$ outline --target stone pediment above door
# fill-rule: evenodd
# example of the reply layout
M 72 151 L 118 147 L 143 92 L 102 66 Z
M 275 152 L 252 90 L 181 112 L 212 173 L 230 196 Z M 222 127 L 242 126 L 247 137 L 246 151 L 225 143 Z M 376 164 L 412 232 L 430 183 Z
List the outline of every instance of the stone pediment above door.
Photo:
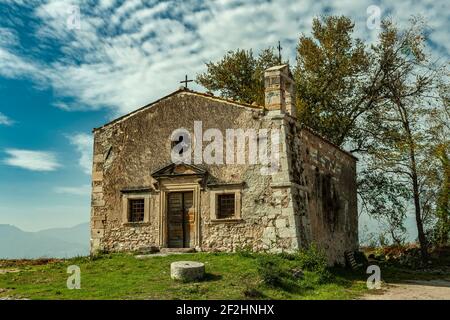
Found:
M 197 176 L 202 177 L 206 176 L 207 172 L 206 170 L 198 166 L 189 164 L 181 163 L 178 164 L 172 163 L 152 173 L 151 176 L 156 179 L 164 177 L 169 177 L 192 176 Z

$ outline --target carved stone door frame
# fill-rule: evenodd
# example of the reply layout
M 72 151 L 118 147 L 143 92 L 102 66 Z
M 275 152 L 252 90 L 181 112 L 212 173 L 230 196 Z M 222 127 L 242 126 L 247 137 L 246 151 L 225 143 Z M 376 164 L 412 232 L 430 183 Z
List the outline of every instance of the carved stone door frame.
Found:
M 159 246 L 163 248 L 168 247 L 168 211 L 167 213 L 168 205 L 168 194 L 172 192 L 193 192 L 194 225 L 194 248 L 200 247 L 201 236 L 200 233 L 200 198 L 201 186 L 198 178 L 194 181 L 188 182 L 183 179 L 179 179 L 185 181 L 180 181 L 169 179 L 160 179 L 160 205 L 159 220 L 160 224 L 159 229 Z

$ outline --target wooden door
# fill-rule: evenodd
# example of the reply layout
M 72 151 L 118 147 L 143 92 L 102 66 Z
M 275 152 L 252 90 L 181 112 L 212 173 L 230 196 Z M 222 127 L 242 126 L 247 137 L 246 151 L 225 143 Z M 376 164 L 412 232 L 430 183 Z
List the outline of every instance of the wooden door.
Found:
M 195 220 L 194 222 L 193 191 L 188 192 L 172 192 L 168 194 L 168 247 L 171 248 L 193 247 L 194 243 L 194 233 L 195 231 L 194 226 Z
M 194 225 L 195 219 L 193 201 L 193 192 L 183 192 L 183 207 L 184 219 L 183 218 L 184 225 L 184 247 L 189 248 L 194 247 L 195 223 Z

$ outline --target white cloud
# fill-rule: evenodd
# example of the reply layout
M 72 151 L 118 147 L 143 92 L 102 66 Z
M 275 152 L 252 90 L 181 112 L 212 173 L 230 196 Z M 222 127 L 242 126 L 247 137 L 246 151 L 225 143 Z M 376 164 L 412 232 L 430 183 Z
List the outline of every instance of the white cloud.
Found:
M 42 151 L 35 151 L 19 149 L 6 149 L 5 151 L 9 157 L 3 160 L 4 164 L 21 168 L 33 171 L 53 171 L 60 167 L 60 166 L 54 153 L 50 152 Z
M 3 46 L 13 46 L 17 44 L 18 42 L 18 37 L 15 31 L 11 29 L 7 28 L 4 28 L 0 27 L 0 45 Z
M 38 62 L 31 61 L 26 58 L 0 46 L 0 76 L 3 76 L 7 78 L 14 78 L 31 77 L 37 84 L 47 78 L 44 72 L 45 66 L 39 66 Z
M 373 42 L 376 33 L 366 27 L 367 8 L 374 1 L 317 1 L 313 0 L 297 1 L 284 0 L 276 1 L 184 1 L 146 2 L 135 0 L 119 3 L 113 0 L 102 0 L 98 6 L 88 6 L 80 2 L 81 20 L 81 30 L 72 30 L 67 27 L 68 8 L 77 1 L 61 0 L 48 0 L 43 3 L 33 2 L 30 6 L 39 22 L 37 29 L 31 31 L 42 45 L 58 44 L 62 54 L 49 61 L 39 57 L 39 51 L 35 51 L 32 58 L 28 52 L 17 50 L 18 37 L 12 28 L 2 28 L 6 40 L 0 44 L 0 75 L 8 77 L 30 77 L 37 83 L 48 83 L 60 97 L 75 97 L 75 103 L 66 104 L 56 103 L 58 107 L 68 110 L 110 108 L 115 116 L 130 111 L 175 90 L 180 86 L 179 81 L 187 74 L 191 77 L 204 70 L 204 62 L 220 58 L 229 49 L 241 48 L 258 50 L 277 44 L 278 40 L 282 41 L 283 55 L 294 63 L 297 40 L 301 33 L 310 33 L 312 17 L 325 13 L 349 15 L 356 23 L 356 35 Z M 446 41 L 449 27 L 450 2 L 444 0 L 419 2 L 410 0 L 402 2 L 384 0 L 376 2 L 384 17 L 389 14 L 403 25 L 412 14 L 423 14 L 432 28 L 429 39 L 434 45 L 434 54 L 448 57 L 450 53 L 450 42 Z
M 0 111 L 0 125 L 4 125 L 8 126 L 13 124 L 15 122 L 12 120 L 8 117 L 2 113 Z
M 74 145 L 76 149 L 80 156 L 78 162 L 83 171 L 87 174 L 91 174 L 92 168 L 92 163 L 93 143 L 93 139 L 91 135 L 84 133 L 78 133 L 68 137 L 72 145 Z
M 81 195 L 79 196 L 89 195 L 91 191 L 91 186 L 89 185 L 83 185 L 81 186 L 72 187 L 64 186 L 59 186 L 54 188 L 54 192 L 60 194 Z
M 100 7 L 104 8 L 105 9 L 111 7 L 115 2 L 115 0 L 100 0 L 100 4 L 99 2 Z
M 52 104 L 54 105 L 54 106 L 62 110 L 68 111 L 72 111 L 72 110 L 68 104 L 63 102 L 56 102 Z

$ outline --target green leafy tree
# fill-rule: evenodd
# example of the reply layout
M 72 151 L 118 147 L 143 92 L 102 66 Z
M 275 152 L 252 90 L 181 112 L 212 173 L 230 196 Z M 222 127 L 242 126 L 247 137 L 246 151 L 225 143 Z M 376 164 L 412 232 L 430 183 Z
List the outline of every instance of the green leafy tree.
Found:
M 296 86 L 297 108 L 298 116 L 300 120 L 338 145 L 342 145 L 350 140 L 359 141 L 361 136 L 357 120 L 368 109 L 373 105 L 375 98 L 375 83 L 370 74 L 373 70 L 369 53 L 361 40 L 353 38 L 354 24 L 347 16 L 325 16 L 313 20 L 311 36 L 302 35 L 297 46 L 297 65 L 294 72 Z
M 447 83 L 442 83 L 440 87 L 440 100 L 441 104 L 431 110 L 428 117 L 429 129 L 428 128 L 429 142 L 429 152 L 433 161 L 428 161 L 427 171 L 429 179 L 428 178 L 427 183 L 437 187 L 432 189 L 437 191 L 433 196 L 435 203 L 434 210 L 437 221 L 435 228 L 435 242 L 439 245 L 448 245 L 450 229 L 450 135 L 450 112 L 449 103 L 450 85 Z
M 381 85 L 380 101 L 375 108 L 371 109 L 366 117 L 365 130 L 371 143 L 368 149 L 369 169 L 391 175 L 399 182 L 410 190 L 411 196 L 423 261 L 428 260 L 428 252 L 429 240 L 426 235 L 425 225 L 432 219 L 431 209 L 436 192 L 436 185 L 432 180 L 436 166 L 429 166 L 432 162 L 429 155 L 430 141 L 428 137 L 428 131 L 429 125 L 426 116 L 433 109 L 429 106 L 436 102 L 436 98 L 431 95 L 436 89 L 438 73 L 431 68 L 424 50 L 425 41 L 424 32 L 424 23 L 419 19 L 412 19 L 410 27 L 401 32 L 391 20 L 382 21 L 382 30 L 379 37 L 379 42 L 373 49 L 377 63 L 380 67 L 384 75 Z
M 450 228 L 450 163 L 448 146 L 441 145 L 437 148 L 436 153 L 440 162 L 440 168 L 442 175 L 442 180 L 441 185 L 438 191 L 436 205 L 436 216 L 437 220 L 436 227 L 436 240 L 437 244 L 442 245 L 447 245 L 449 240 Z
M 371 167 L 361 171 L 358 181 L 358 187 L 360 198 L 360 206 L 361 212 L 365 212 L 379 222 L 385 233 L 389 235 L 395 245 L 400 245 L 405 242 L 406 234 L 406 228 L 404 224 L 408 209 L 408 203 L 411 198 L 411 192 L 402 182 L 398 181 L 395 175 L 387 173 L 382 170 L 375 170 Z
M 442 167 L 443 177 L 442 185 L 439 191 L 437 205 L 436 213 L 438 218 L 438 228 L 439 242 L 442 246 L 448 244 L 450 231 L 450 161 L 449 156 L 448 145 L 446 151 L 443 146 L 437 150 Z
M 242 50 L 230 51 L 219 61 L 215 63 L 211 62 L 206 63 L 207 71 L 197 76 L 196 81 L 211 92 L 218 92 L 223 97 L 250 104 L 255 103 L 259 105 L 264 105 L 264 81 L 263 77 L 265 69 L 279 64 L 278 56 L 274 54 L 273 49 L 269 48 L 264 50 L 256 57 L 254 57 L 252 50 Z

